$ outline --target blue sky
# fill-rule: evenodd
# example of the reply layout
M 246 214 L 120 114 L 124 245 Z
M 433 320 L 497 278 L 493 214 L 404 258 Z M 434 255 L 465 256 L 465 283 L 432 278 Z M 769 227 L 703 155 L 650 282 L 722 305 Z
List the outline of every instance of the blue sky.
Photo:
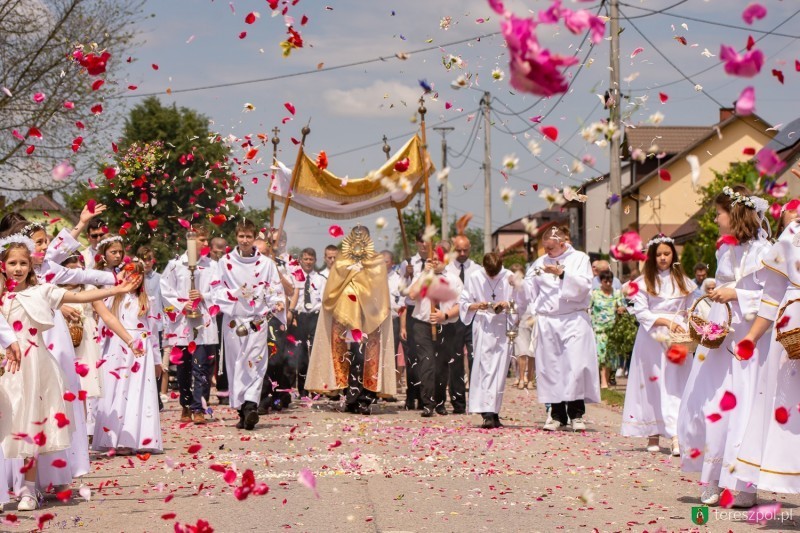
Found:
M 473 226 L 483 227 L 483 128 L 470 150 L 471 131 L 483 90 L 493 95 L 492 166 L 499 169 L 506 154 L 517 154 L 519 166 L 506 181 L 498 171 L 492 174 L 492 228 L 545 207 L 532 187 L 577 185 L 608 170 L 608 152 L 584 143 L 579 128 L 604 117 L 599 97 L 608 87 L 609 42 L 605 40 L 592 48 L 586 42 L 576 56 L 586 63 L 566 96 L 543 99 L 514 92 L 508 83 L 507 55 L 501 35 L 450 46 L 444 44 L 498 31 L 500 21 L 483 0 L 327 1 L 302 0 L 289 11 L 298 21 L 304 13 L 310 19 L 302 30 L 305 46 L 284 59 L 278 43 L 286 38 L 283 17 L 273 17 L 265 1 L 151 0 L 145 10 L 155 16 L 142 22 L 141 44 L 129 52 L 135 61 L 125 66 L 124 77 L 139 88 L 133 95 L 159 93 L 162 101 L 196 109 L 212 119 L 212 128 L 224 135 L 267 133 L 276 125 L 281 129 L 279 158 L 291 165 L 297 150 L 289 141 L 310 118 L 312 131 L 305 146 L 311 155 L 325 149 L 333 173 L 359 178 L 385 161 L 380 145 L 358 150 L 353 149 L 416 130 L 411 119 L 422 91 L 417 80 L 426 79 L 438 94 L 438 100 L 428 99 L 428 140 L 433 161 L 441 167 L 440 136 L 431 129 L 444 119 L 456 129 L 447 137 L 451 149 L 461 157 L 450 156 L 450 206 L 455 214 L 474 213 Z M 632 20 L 621 20 L 621 76 L 623 93 L 631 95 L 624 111 L 630 124 L 644 123 L 656 110 L 664 114 L 664 125 L 704 125 L 718 121 L 718 105 L 695 88 L 696 83 L 721 104 L 730 106 L 745 86 L 754 85 L 757 97 L 756 112 L 771 124 L 788 123 L 799 114 L 794 111 L 799 74 L 794 61 L 800 58 L 800 13 L 776 30 L 791 37 L 768 35 L 757 43 L 768 59 L 760 75 L 750 81 L 726 76 L 716 57 L 704 57 L 703 49 L 718 57 L 721 42 L 741 49 L 751 34 L 756 40 L 764 34 L 705 24 L 686 17 L 745 27 L 740 14 L 749 2 L 741 0 L 623 0 L 621 12 Z M 386 56 L 436 45 L 441 47 L 400 60 L 395 59 L 274 81 L 166 95 L 167 87 L 174 90 L 283 75 Z M 287 222 L 291 246 L 313 246 L 320 249 L 331 241 L 326 232 L 329 223 L 291 210 Z M 574 54 L 583 37 L 570 34 L 562 27 L 540 27 L 539 40 L 562 55 Z M 769 31 L 800 10 L 797 2 L 765 0 L 768 16 L 752 25 L 753 30 Z M 380 215 L 391 223 L 379 235 L 379 247 L 392 242 L 398 233 L 392 212 L 383 212 L 358 221 L 371 226 Z M 544 124 L 559 127 L 558 145 L 543 139 L 528 118 L 545 114 Z M 261 208 L 267 204 L 266 185 L 263 179 L 257 186 L 248 185 L 247 204 Z M 551 1 L 505 2 L 519 16 L 548 7 Z M 574 157 L 590 153 L 598 162 L 579 175 L 568 172 Z M 506 186 L 525 194 L 516 196 L 510 208 L 500 200 L 500 189 Z M 456 91 L 449 85 L 460 75 L 472 75 L 472 87 Z M 446 69 L 441 61 L 451 54 L 462 58 L 465 67 Z M 564 7 L 597 9 L 600 3 L 564 1 Z M 287 101 L 296 106 L 296 117 L 282 126 Z M 526 148 L 531 138 L 540 142 L 542 154 L 536 158 Z M 660 50 L 692 80 L 687 82 L 656 50 Z M 498 67 L 507 74 L 504 81 L 492 81 L 491 72 Z M 252 26 L 244 23 L 245 16 L 253 10 L 261 15 Z M 769 72 L 780 68 L 786 77 L 782 86 Z M 400 147 L 406 137 L 389 142 L 394 150 Z M 450 17 L 449 29 L 439 27 L 443 17 Z M 659 103 L 659 91 L 670 96 L 666 104 Z M 120 105 L 132 106 L 139 98 L 127 98 Z M 255 111 L 243 112 L 246 102 L 255 106 Z M 660 15 L 649 12 L 677 5 Z M 645 49 L 631 60 L 630 55 L 638 47 Z M 695 77 L 691 76 L 713 65 L 719 65 Z M 679 44 L 677 36 L 687 39 L 687 46 Z M 634 25 L 656 46 L 646 42 Z

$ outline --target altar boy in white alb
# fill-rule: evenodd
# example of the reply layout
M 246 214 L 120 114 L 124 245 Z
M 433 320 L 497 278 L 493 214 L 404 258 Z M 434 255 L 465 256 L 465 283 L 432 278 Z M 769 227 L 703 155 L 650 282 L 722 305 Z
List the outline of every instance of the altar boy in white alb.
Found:
M 591 296 L 592 271 L 589 258 L 585 253 L 575 250 L 569 243 L 569 233 L 566 227 L 555 226 L 547 231 L 542 242 L 545 254 L 537 259 L 529 269 L 525 278 L 532 311 L 537 317 L 536 327 L 537 343 L 534 354 L 536 363 L 537 395 L 539 403 L 552 404 L 550 417 L 543 427 L 549 431 L 567 427 L 569 421 L 573 430 L 584 430 L 585 401 L 600 402 L 598 362 L 595 339 L 588 310 Z
M 507 336 L 509 315 L 506 311 L 514 300 L 515 309 L 525 309 L 524 295 L 524 288 L 518 291 L 511 284 L 512 273 L 502 267 L 502 258 L 497 253 L 486 253 L 483 260 L 484 268 L 467 275 L 459 300 L 459 308 L 461 321 L 472 328 L 474 348 L 474 358 L 470 379 L 469 412 L 482 414 L 483 419 L 482 428 L 489 429 L 503 427 L 498 418 L 503 398 L 506 379 L 511 360 L 511 345 Z
M 255 225 L 250 220 L 243 220 L 236 227 L 237 247 L 222 257 L 218 263 L 221 282 L 214 292 L 214 300 L 223 313 L 223 338 L 229 383 L 230 406 L 239 410 L 240 418 L 236 428 L 252 430 L 258 422 L 257 410 L 268 362 L 268 321 L 271 316 L 276 316 L 285 325 L 285 295 L 276 266 L 272 259 L 259 253 L 253 244 L 257 231 Z

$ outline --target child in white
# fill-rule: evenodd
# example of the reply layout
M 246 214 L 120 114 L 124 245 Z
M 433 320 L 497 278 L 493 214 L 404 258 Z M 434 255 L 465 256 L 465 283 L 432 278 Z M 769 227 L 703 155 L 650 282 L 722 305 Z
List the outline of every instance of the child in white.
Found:
M 792 221 L 768 253 L 763 262 L 764 268 L 758 275 L 764 279 L 764 288 L 758 314 L 744 339 L 761 347 L 760 338 L 769 339 L 769 349 L 764 362 L 758 361 L 760 369 L 749 419 L 739 451 L 733 475 L 744 483 L 752 484 L 763 490 L 784 493 L 800 493 L 800 457 L 797 453 L 800 442 L 800 416 L 796 409 L 800 401 L 800 388 L 797 381 L 800 370 L 800 359 L 789 359 L 782 344 L 776 340 L 776 333 L 800 328 L 800 305 L 796 302 L 800 297 L 800 273 L 797 267 L 800 257 L 800 222 Z M 743 506 L 755 504 L 755 498 L 745 492 L 737 494 L 734 504 Z M 763 360 L 765 354 L 761 350 L 757 355 Z M 782 317 L 780 311 L 785 307 Z
M 690 370 L 690 364 L 676 364 L 667 360 L 666 351 L 669 346 L 669 332 L 673 331 L 686 333 L 687 323 L 681 315 L 692 303 L 692 293 L 696 286 L 684 273 L 679 263 L 673 240 L 665 235 L 658 235 L 647 243 L 647 256 L 642 275 L 633 282 L 638 291 L 633 297 L 633 313 L 640 322 L 632 354 L 626 391 L 621 432 L 623 436 L 640 437 L 649 437 L 647 450 L 654 453 L 659 451 L 659 434 L 672 439 L 672 453 L 676 456 L 680 454 L 677 438 L 677 421 L 681 399 Z
M 750 195 L 750 191 L 740 185 L 733 188 L 725 187 L 715 200 L 717 214 L 716 221 L 721 235 L 733 235 L 739 244 L 722 244 L 717 251 L 716 287 L 707 297 L 713 302 L 708 317 L 709 322 L 720 324 L 728 322 L 727 302 L 731 312 L 730 332 L 720 347 L 714 349 L 698 346 L 683 396 L 678 421 L 678 433 L 682 454 L 682 470 L 689 472 L 701 471 L 701 483 L 707 486 L 701 496 L 702 504 L 713 505 L 719 501 L 720 486 L 743 490 L 754 500 L 756 488 L 737 481 L 732 474 L 736 467 L 736 460 L 755 396 L 755 387 L 760 365 L 769 347 L 769 338 L 765 336 L 758 343 L 758 356 L 745 360 L 731 353 L 731 349 L 748 331 L 760 306 L 763 288 L 762 262 L 771 247 L 761 227 L 761 218 L 769 205 L 766 201 Z
M 554 226 L 546 232 L 542 244 L 546 253 L 537 259 L 529 269 L 525 278 L 531 310 L 537 317 L 534 334 L 537 340 L 534 351 L 537 388 L 537 398 L 540 403 L 551 404 L 550 415 L 543 429 L 551 431 L 566 427 L 569 422 L 573 430 L 582 431 L 586 429 L 583 419 L 585 412 L 585 402 L 600 402 L 598 362 L 595 339 L 588 310 L 591 296 L 592 273 L 589 258 L 586 254 L 576 250 L 569 243 L 569 232 L 567 227 Z
M 67 396 L 63 373 L 55 359 L 46 348 L 43 332 L 53 327 L 55 310 L 65 303 L 82 303 L 116 295 L 131 289 L 133 283 L 127 282 L 113 288 L 73 293 L 50 284 L 37 284 L 31 259 L 36 247 L 28 237 L 13 235 L 0 242 L 0 258 L 5 264 L 7 281 L 2 285 L 14 287 L 3 295 L 0 310 L 6 321 L 13 325 L 23 353 L 20 371 L 2 376 L 0 383 L 0 446 L 6 460 L 23 459 L 24 484 L 21 489 L 18 510 L 27 512 L 38 507 L 35 486 L 37 463 L 51 463 L 54 458 L 52 454 L 70 448 L 75 427 L 69 416 L 75 411 L 69 407 L 74 398 Z
M 143 286 L 144 264 L 136 258 L 124 268 L 135 274 L 138 281 L 133 292 L 106 300 L 105 305 L 126 331 L 121 335 L 109 336 L 103 352 L 104 363 L 101 368 L 103 379 L 103 395 L 97 403 L 94 434 L 92 448 L 101 451 L 113 449 L 120 453 L 129 453 L 135 451 L 148 451 L 160 453 L 163 449 L 161 431 L 156 380 L 161 371 L 161 363 L 154 319 L 149 313 L 149 300 Z M 102 320 L 106 327 L 113 327 L 110 322 Z

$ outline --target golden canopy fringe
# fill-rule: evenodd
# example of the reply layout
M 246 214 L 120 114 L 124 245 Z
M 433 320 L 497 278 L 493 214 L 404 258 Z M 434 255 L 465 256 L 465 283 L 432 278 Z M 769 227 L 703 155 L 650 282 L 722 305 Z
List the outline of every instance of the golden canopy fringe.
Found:
M 367 215 L 385 209 L 406 207 L 424 184 L 426 178 L 435 170 L 427 153 L 422 150 L 420 137 L 415 135 L 381 167 L 365 177 L 356 179 L 340 178 L 328 171 L 320 169 L 315 162 L 304 153 L 300 155 L 295 186 L 291 199 L 292 207 L 314 216 L 330 219 L 351 219 Z M 269 191 L 270 198 L 285 203 L 290 186 L 292 171 L 277 161 L 277 170 Z M 394 166 L 408 158 L 408 168 L 404 171 L 395 170 Z

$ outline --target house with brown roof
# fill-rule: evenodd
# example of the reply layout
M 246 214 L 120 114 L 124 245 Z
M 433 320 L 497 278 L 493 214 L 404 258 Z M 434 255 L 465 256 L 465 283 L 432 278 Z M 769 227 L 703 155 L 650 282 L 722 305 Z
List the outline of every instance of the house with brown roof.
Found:
M 18 212 L 31 222 L 36 222 L 46 224 L 48 234 L 54 236 L 63 228 L 72 229 L 78 221 L 78 217 L 64 206 L 54 199 L 51 192 L 46 192 L 35 197 L 29 200 L 19 200 L 9 205 L 9 209 Z
M 525 255 L 527 260 L 531 261 L 541 254 L 541 237 L 547 229 L 556 224 L 569 224 L 572 240 L 579 248 L 583 247 L 579 221 L 583 210 L 577 202 L 569 202 L 562 206 L 551 209 L 545 209 L 513 221 L 499 228 L 492 233 L 492 247 L 506 256 L 516 254 Z M 523 218 L 536 223 L 537 231 L 531 235 L 527 233 Z
M 767 130 L 772 126 L 756 115 L 737 117 L 730 108 L 720 109 L 719 123 L 709 126 L 627 126 L 623 140 L 622 189 L 622 228 L 637 229 L 645 242 L 658 233 L 670 235 L 680 243 L 690 239 L 698 229 L 692 217 L 701 209 L 700 188 L 708 184 L 714 177 L 713 170 L 723 172 L 734 162 L 747 160 L 751 156 L 744 154 L 746 148 L 760 149 L 772 140 L 775 132 Z M 608 254 L 611 242 L 609 208 L 610 186 L 607 174 L 586 183 L 584 192 L 587 196 L 584 220 L 587 252 Z M 700 171 L 699 177 L 693 184 L 691 166 L 687 158 L 690 154 L 696 156 Z
M 729 109 L 721 109 L 719 123 L 707 128 L 673 128 L 669 134 L 657 135 L 656 127 L 650 127 L 644 132 L 638 132 L 633 136 L 626 134 L 626 143 L 631 159 L 633 182 L 623 189 L 623 228 L 633 223 L 638 227 L 640 235 L 645 242 L 658 233 L 662 233 L 685 240 L 694 233 L 689 221 L 701 208 L 700 188 L 710 183 L 714 178 L 714 171 L 725 172 L 731 163 L 749 159 L 745 152 L 749 149 L 759 150 L 770 142 L 774 136 L 775 131 L 767 131 L 772 126 L 756 115 L 739 117 Z M 661 156 L 648 157 L 644 164 L 633 160 L 633 151 L 648 143 L 647 152 Z M 686 157 L 694 155 L 699 165 L 699 178 L 693 183 L 691 166 Z

